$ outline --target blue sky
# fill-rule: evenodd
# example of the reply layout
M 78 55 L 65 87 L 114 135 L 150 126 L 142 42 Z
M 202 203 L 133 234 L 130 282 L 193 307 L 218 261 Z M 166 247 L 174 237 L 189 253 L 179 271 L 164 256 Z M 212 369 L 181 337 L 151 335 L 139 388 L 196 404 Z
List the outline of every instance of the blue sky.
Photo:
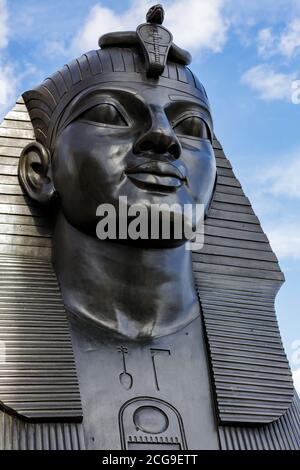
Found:
M 190 50 L 193 55 L 193 69 L 206 87 L 213 109 L 216 133 L 258 215 L 285 272 L 286 282 L 277 299 L 277 313 L 285 347 L 295 374 L 295 379 L 300 390 L 300 323 L 298 293 L 300 285 L 300 185 L 298 180 L 300 173 L 300 104 L 296 104 L 300 94 L 296 91 L 292 102 L 292 84 L 300 79 L 300 0 L 168 0 L 163 2 L 166 10 L 165 25 L 171 29 L 177 44 Z M 133 29 L 143 20 L 148 6 L 156 2 L 141 1 L 77 0 L 0 0 L 0 119 L 11 108 L 17 96 L 84 51 L 97 47 L 98 36 L 108 31 Z

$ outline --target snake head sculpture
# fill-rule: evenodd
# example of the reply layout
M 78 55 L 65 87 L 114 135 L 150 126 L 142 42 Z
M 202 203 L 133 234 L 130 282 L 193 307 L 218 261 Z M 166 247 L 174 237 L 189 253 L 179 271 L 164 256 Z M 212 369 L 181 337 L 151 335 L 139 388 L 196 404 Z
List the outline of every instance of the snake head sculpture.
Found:
M 163 23 L 164 19 L 164 10 L 161 4 L 156 4 L 149 9 L 146 16 L 146 19 L 148 23 L 160 24 L 161 25 Z

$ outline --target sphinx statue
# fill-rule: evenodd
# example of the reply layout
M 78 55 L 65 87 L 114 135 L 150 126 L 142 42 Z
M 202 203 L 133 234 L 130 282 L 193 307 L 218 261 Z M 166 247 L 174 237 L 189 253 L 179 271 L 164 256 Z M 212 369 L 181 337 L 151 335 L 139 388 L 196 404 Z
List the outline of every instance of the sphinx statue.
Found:
M 0 309 L 0 449 L 47 449 L 188 450 L 197 449 L 244 450 L 300 449 L 300 415 L 299 400 L 294 390 L 290 368 L 283 348 L 274 308 L 275 297 L 284 279 L 276 257 L 214 133 L 212 114 L 205 89 L 189 68 L 191 55 L 173 43 L 172 34 L 163 26 L 164 12 L 159 4 L 149 10 L 146 21 L 133 32 L 108 33 L 99 39 L 99 49 L 88 52 L 64 67 L 35 88 L 24 93 L 0 127 L 0 252 L 1 276 Z M 193 251 L 187 250 L 188 239 L 160 238 L 141 240 L 101 240 L 97 235 L 97 206 L 106 203 L 117 209 L 121 197 L 130 205 L 142 203 L 149 208 L 156 204 L 203 206 L 205 216 L 203 249 Z

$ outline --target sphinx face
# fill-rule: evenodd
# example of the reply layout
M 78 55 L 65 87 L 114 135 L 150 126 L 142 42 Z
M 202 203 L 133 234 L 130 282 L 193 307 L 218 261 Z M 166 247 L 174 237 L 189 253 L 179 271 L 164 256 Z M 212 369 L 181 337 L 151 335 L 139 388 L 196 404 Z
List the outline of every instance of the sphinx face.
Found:
M 108 85 L 102 84 L 78 101 L 70 121 L 58 136 L 53 156 L 52 167 L 54 186 L 59 195 L 63 212 L 70 223 L 82 231 L 96 235 L 96 226 L 100 219 L 96 216 L 97 207 L 102 204 L 110 204 L 116 209 L 117 217 L 120 204 L 120 197 L 126 197 L 128 208 L 134 204 L 141 204 L 150 209 L 154 205 L 164 205 L 166 211 L 175 204 L 183 210 L 185 205 L 195 208 L 197 204 L 208 208 L 213 192 L 216 176 L 216 165 L 211 141 L 210 118 L 208 113 L 197 98 L 181 91 L 143 83 L 118 84 Z M 196 222 L 193 214 L 190 224 L 194 226 Z M 186 242 L 183 236 L 179 243 Z M 170 245 L 175 242 L 170 240 Z

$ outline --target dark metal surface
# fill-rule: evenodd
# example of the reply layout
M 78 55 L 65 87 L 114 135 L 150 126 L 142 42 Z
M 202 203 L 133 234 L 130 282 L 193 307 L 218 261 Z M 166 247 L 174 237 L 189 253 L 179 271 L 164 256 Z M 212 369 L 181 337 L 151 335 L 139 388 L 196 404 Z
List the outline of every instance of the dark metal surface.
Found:
M 51 220 L 45 216 L 45 210 L 25 195 L 19 183 L 18 176 L 18 171 L 19 157 L 24 146 L 35 139 L 33 128 L 26 107 L 22 98 L 20 98 L 14 108 L 8 113 L 0 127 L 0 133 L 2 136 L 2 145 L 0 145 L 0 254 L 10 255 L 20 255 L 34 258 L 51 259 L 51 239 L 52 227 Z M 26 133 L 26 138 L 21 143 L 18 134 L 20 130 Z M 4 136 L 5 133 L 10 135 Z
M 137 84 L 145 82 L 145 77 L 143 60 L 137 48 L 112 47 L 90 52 L 63 67 L 60 71 L 44 81 L 42 85 L 23 94 L 35 131 L 36 139 L 52 151 L 55 144 L 57 134 L 68 124 L 73 117 L 71 113 L 73 104 L 72 99 L 92 86 L 98 87 L 102 84 L 109 84 L 120 83 L 122 88 L 130 83 Z M 205 109 L 209 110 L 209 105 L 205 90 L 199 81 L 188 68 L 176 62 L 170 62 L 166 66 L 162 75 L 158 80 L 149 78 L 147 84 L 170 88 L 175 97 L 177 90 L 197 98 Z M 23 146 L 28 143 L 19 139 Z M 68 107 L 71 101 L 72 107 Z
M 5 409 L 30 420 L 42 420 L 77 421 L 82 419 L 82 413 L 80 397 L 69 328 L 56 277 L 51 264 L 47 261 L 23 257 L 0 255 L 0 343 L 1 349 L 0 372 L 0 403 Z
M 233 265 L 232 258 L 240 260 L 242 255 L 244 256 L 244 267 L 238 267 L 238 276 L 246 274 L 245 282 L 249 282 L 249 272 L 260 279 L 267 277 L 273 277 L 278 272 L 281 280 L 283 279 L 278 269 L 268 273 L 265 269 L 259 272 L 260 263 L 262 259 L 273 263 L 276 262 L 276 258 L 271 251 L 266 237 L 259 227 L 255 224 L 256 231 L 242 230 L 238 229 L 234 226 L 230 226 L 230 221 L 226 221 L 229 225 L 224 226 L 224 219 L 226 220 L 226 212 L 235 212 L 237 208 L 240 213 L 253 213 L 249 201 L 243 194 L 241 189 L 237 195 L 233 189 L 238 187 L 238 183 L 230 187 L 218 184 L 212 208 L 221 211 L 220 219 L 212 219 L 211 217 L 207 220 L 205 229 L 206 233 L 206 243 L 203 251 L 208 255 L 216 256 L 217 251 L 227 262 L 227 266 L 225 263 L 222 277 L 228 274 L 228 264 Z M 43 246 L 46 240 L 47 246 L 39 247 L 38 253 L 36 250 L 35 255 L 45 258 L 49 257 L 51 229 L 46 227 L 45 236 L 40 236 L 41 227 L 36 225 L 24 225 L 16 224 L 15 217 L 12 224 L 1 224 L 3 235 L 11 238 L 3 238 L 4 245 L 2 249 L 4 253 L 17 253 L 27 255 L 33 254 L 32 249 L 32 242 L 34 245 L 34 250 L 41 243 Z M 264 376 L 259 375 L 257 370 L 248 373 L 251 378 L 237 377 L 234 381 L 231 374 L 225 373 L 225 383 L 221 377 L 216 383 L 221 384 L 220 393 L 220 401 L 222 398 L 222 393 L 226 395 L 226 388 L 230 396 L 225 398 L 243 405 L 247 405 L 247 394 L 252 393 L 253 400 L 253 383 L 257 375 L 255 387 L 255 400 L 252 401 L 258 405 L 257 409 L 261 411 L 259 407 L 260 404 L 258 399 L 261 393 L 261 400 L 264 401 L 266 388 L 264 387 L 265 377 L 272 377 L 266 370 Z M 250 323 L 245 323 L 247 311 L 244 298 L 240 307 L 236 306 L 236 299 L 234 299 L 234 312 L 237 317 L 244 328 L 248 328 L 248 339 L 246 339 L 238 329 L 238 334 L 234 341 L 240 351 L 241 341 L 250 343 L 250 349 L 256 356 L 260 354 L 259 346 L 262 342 L 258 342 L 260 338 L 253 334 L 253 330 L 249 329 L 251 325 L 251 316 L 249 319 Z M 5 172 L 13 172 L 10 168 L 14 168 L 14 174 L 16 174 L 18 155 L 21 150 L 16 147 L 4 147 L 2 150 L 3 158 L 7 159 L 4 163 L 13 163 L 13 165 L 2 165 L 9 169 Z M 17 208 L 22 207 L 27 208 L 29 201 L 26 197 L 19 195 L 2 194 L 3 203 L 14 203 Z M 217 160 L 218 170 L 221 174 L 223 169 L 231 171 L 230 163 L 225 158 L 223 152 L 219 149 L 215 148 L 215 152 Z M 224 408 L 228 411 L 223 414 L 224 420 L 237 420 L 237 413 L 231 412 L 236 409 L 233 405 L 228 408 L 225 401 L 219 408 L 220 413 Z M 228 349 L 228 344 L 227 340 L 212 330 L 210 333 L 216 346 L 216 350 L 218 353 L 218 347 L 224 349 L 224 342 Z M 255 317 L 255 321 L 259 320 L 271 322 L 272 326 L 277 328 L 271 313 L 268 312 L 267 319 L 263 311 L 258 311 Z M 204 312 L 214 323 L 214 311 L 217 315 L 220 321 L 219 307 L 213 307 L 213 314 L 209 313 L 203 301 L 202 306 Z M 4 123 L 6 126 L 10 123 L 19 123 L 15 114 L 21 111 L 13 111 L 9 113 L 9 117 L 17 120 L 7 119 Z M 227 322 L 232 319 L 226 313 L 221 315 L 223 323 L 218 328 L 223 329 Z M 262 420 L 266 419 L 260 412 L 259 415 L 255 414 L 249 420 Z M 249 258 L 254 260 L 256 266 L 249 271 L 248 262 Z M 271 311 L 273 301 L 277 287 L 271 289 Z M 287 397 L 291 396 L 289 380 L 285 385 L 286 389 Z M 234 353 L 235 350 L 231 340 L 229 343 L 230 352 L 235 360 Z M 208 262 L 210 259 L 206 258 L 205 269 L 211 271 L 212 267 Z M 29 122 L 23 107 L 22 122 Z M 285 360 L 281 347 L 279 345 L 278 357 Z M 202 255 L 194 254 L 194 263 L 198 263 Z M 225 283 L 219 276 L 216 280 L 219 286 Z M 255 309 L 253 313 L 253 300 L 250 296 L 251 306 L 251 315 L 255 315 Z M 227 370 L 223 368 L 223 363 L 220 363 L 221 369 L 218 373 L 222 375 L 222 371 Z M 272 399 L 271 395 L 274 390 L 270 386 L 270 392 L 267 396 Z M 228 280 L 234 283 L 239 282 L 233 277 Z M 232 357 L 229 353 L 228 361 L 232 366 Z M 235 276 L 237 275 L 237 266 L 233 267 Z M 272 342 L 268 345 L 264 346 L 264 350 L 272 346 Z M 283 395 L 284 403 L 280 405 L 286 407 L 285 395 Z M 218 366 L 217 357 L 212 360 Z M 216 225 L 218 220 L 222 221 L 222 225 Z M 233 178 L 232 173 L 227 173 L 228 177 Z M 248 291 L 253 289 L 250 283 L 249 285 Z M 249 292 L 246 296 L 246 301 L 249 300 Z M 204 297 L 206 287 L 202 289 Z M 247 344 L 243 347 L 249 349 L 249 344 Z M 226 211 L 229 203 L 230 211 Z M 221 265 L 217 264 L 217 269 L 219 270 Z M 225 303 L 227 312 L 229 306 Z M 241 372 L 236 371 L 235 374 L 239 375 Z M 245 413 L 245 406 L 241 408 Z M 218 203 L 224 206 L 218 207 Z M 279 411 L 273 411 L 274 415 Z M 260 287 L 261 289 L 261 280 L 259 280 Z M 20 101 L 19 107 L 23 105 Z M 247 366 L 250 370 L 252 366 Z M 199 269 L 196 265 L 195 270 Z M 270 401 L 267 407 L 270 407 Z M 218 330 L 217 324 L 215 329 Z M 35 204 L 31 202 L 31 206 Z M 242 228 L 250 228 L 246 226 Z M 246 290 L 243 294 L 247 294 Z M 224 298 L 220 302 L 224 302 Z M 250 393 L 246 388 L 250 389 Z M 245 419 L 244 415 L 241 419 Z
M 274 308 L 275 297 L 284 279 L 276 258 L 260 225 L 232 170 L 229 162 L 221 149 L 219 142 L 215 141 L 214 145 L 218 163 L 219 178 L 213 202 L 205 226 L 205 247 L 199 252 L 193 254 L 194 272 L 204 319 L 215 387 L 219 418 L 222 423 L 265 423 L 272 422 L 284 414 L 289 408 L 292 402 L 294 393 L 292 379 L 286 355 L 283 348 Z
M 0 450 L 84 450 L 85 448 L 83 425 L 79 423 L 39 423 L 25 422 L 0 410 Z
M 148 23 L 161 24 L 163 23 L 164 19 L 164 10 L 161 4 L 156 4 L 158 5 L 155 5 L 149 9 L 146 15 L 146 19 Z
M 134 341 L 97 328 L 92 324 L 82 321 L 70 314 L 73 341 L 79 378 L 84 418 L 83 422 L 87 449 L 134 449 L 147 448 L 155 450 L 174 449 L 219 449 L 218 431 L 203 334 L 203 327 L 199 317 L 178 332 L 159 338 L 142 341 Z
M 300 403 L 297 394 L 296 394 L 292 404 L 287 412 L 278 420 L 266 426 L 254 427 L 226 426 L 219 426 L 220 443 L 221 450 L 300 450 L 300 429 L 299 425 L 300 417 Z
M 0 365 L 0 400 L 3 408 L 25 418 L 33 420 L 79 420 L 82 416 L 81 404 L 68 324 L 55 273 L 50 261 L 51 255 L 52 222 L 43 209 L 24 194 L 18 179 L 18 166 L 20 154 L 24 146 L 35 139 L 32 125 L 24 102 L 21 97 L 14 108 L 8 113 L 0 127 L 1 144 L 0 149 L 0 331 L 2 359 Z M 12 434 L 4 433 L 2 448 L 26 448 L 27 442 L 33 442 L 29 446 L 37 446 L 39 429 L 44 429 L 43 433 L 50 432 L 45 424 L 39 427 L 18 424 L 18 418 L 6 416 L 2 413 L 2 426 L 8 426 Z M 49 446 L 54 449 L 53 438 Z M 28 441 L 24 437 L 28 430 Z M 37 437 L 33 436 L 36 429 Z M 57 429 L 53 424 L 52 429 Z

